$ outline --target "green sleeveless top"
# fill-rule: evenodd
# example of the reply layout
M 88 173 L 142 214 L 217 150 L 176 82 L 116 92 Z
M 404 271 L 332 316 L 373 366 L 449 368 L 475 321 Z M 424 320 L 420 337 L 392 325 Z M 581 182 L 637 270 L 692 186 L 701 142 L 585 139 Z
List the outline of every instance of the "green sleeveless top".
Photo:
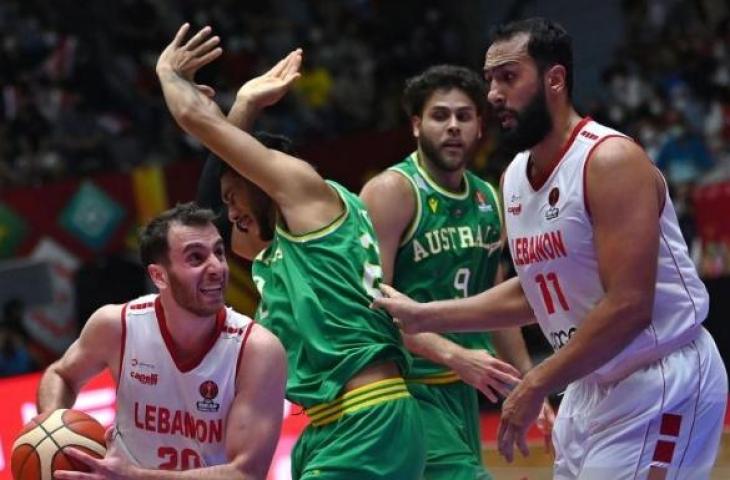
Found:
M 500 241 L 502 218 L 497 193 L 491 185 L 467 170 L 464 176 L 466 189 L 460 193 L 452 193 L 439 186 L 419 163 L 416 152 L 389 169 L 403 175 L 408 179 L 416 196 L 416 213 L 400 244 L 395 261 L 393 282 L 395 288 L 420 302 L 467 297 L 482 292 L 493 285 L 500 256 Z M 447 368 L 416 355 L 408 379 L 419 380 L 442 378 L 445 382 L 456 379 L 454 374 L 449 375 Z M 443 336 L 466 348 L 493 351 L 490 333 L 452 333 Z M 427 383 L 443 383 L 435 381 Z
M 288 377 L 286 395 L 289 400 L 306 408 L 335 399 L 349 380 L 365 366 L 378 362 L 395 361 L 405 376 L 412 359 L 403 346 L 399 332 L 386 312 L 369 308 L 383 277 L 378 246 L 374 229 L 361 199 L 334 182 L 327 182 L 338 194 L 345 208 L 344 213 L 330 225 L 310 234 L 294 236 L 279 225 L 271 243 L 256 259 L 252 267 L 253 278 L 262 297 L 254 318 L 279 338 L 286 350 L 288 359 Z

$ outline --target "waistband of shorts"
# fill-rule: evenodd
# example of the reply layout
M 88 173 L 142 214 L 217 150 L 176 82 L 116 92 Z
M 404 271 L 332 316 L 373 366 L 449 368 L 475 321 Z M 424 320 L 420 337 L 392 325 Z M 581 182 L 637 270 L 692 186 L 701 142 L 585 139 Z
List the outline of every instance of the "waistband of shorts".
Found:
M 410 377 L 406 379 L 406 383 L 412 383 L 430 385 L 440 385 L 456 383 L 461 381 L 460 377 L 452 370 L 446 371 L 428 375 L 416 377 Z
M 316 405 L 304 410 L 306 414 L 310 419 L 312 426 L 323 426 L 336 421 L 344 415 L 348 414 L 383 403 L 411 396 L 402 377 L 394 377 L 381 380 L 361 386 L 345 393 L 331 402 Z

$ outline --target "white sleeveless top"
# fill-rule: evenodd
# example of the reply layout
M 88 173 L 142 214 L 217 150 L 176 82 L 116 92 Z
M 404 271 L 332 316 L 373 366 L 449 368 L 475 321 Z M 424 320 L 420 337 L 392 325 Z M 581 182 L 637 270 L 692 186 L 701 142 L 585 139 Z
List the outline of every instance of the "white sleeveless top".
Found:
M 221 309 L 217 317 L 217 334 L 209 345 L 195 358 L 182 358 L 174 349 L 160 300 L 157 295 L 146 295 L 124 305 L 122 316 L 122 351 L 117 390 L 116 419 L 109 455 L 121 457 L 144 468 L 183 470 L 227 463 L 224 445 L 227 417 L 235 392 L 235 383 L 240 357 L 253 324 L 252 320 L 230 309 Z
M 600 280 L 591 218 L 586 206 L 586 164 L 594 148 L 604 139 L 624 135 L 586 118 L 576 126 L 559 162 L 543 186 L 535 192 L 527 177 L 529 151 L 517 154 L 505 172 L 503 189 L 506 229 L 512 258 L 524 292 L 546 337 L 556 351 L 563 346 L 605 294 Z M 693 339 L 708 313 L 709 297 L 704 285 L 698 276 L 679 228 L 675 211 L 668 193 L 660 218 L 660 239 L 656 285 L 652 321 L 627 347 L 591 375 L 593 380 L 604 382 L 620 379 L 641 366 L 661 358 L 671 351 Z

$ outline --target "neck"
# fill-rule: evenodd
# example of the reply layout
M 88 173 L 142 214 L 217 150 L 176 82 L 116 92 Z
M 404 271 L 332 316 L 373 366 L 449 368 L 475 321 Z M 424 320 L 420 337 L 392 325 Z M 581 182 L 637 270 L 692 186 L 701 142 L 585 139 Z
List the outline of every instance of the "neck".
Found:
M 164 313 L 165 325 L 172 339 L 176 350 L 182 355 L 195 355 L 208 344 L 211 336 L 215 334 L 216 326 L 216 314 L 206 317 L 202 317 L 188 311 L 180 306 L 171 296 L 160 293 L 160 299 Z
M 564 109 L 553 116 L 553 128 L 543 140 L 530 149 L 531 167 L 533 177 L 538 181 L 550 175 L 557 162 L 561 159 L 557 157 L 568 141 L 575 127 L 582 119 L 572 107 L 568 104 Z
M 462 192 L 464 190 L 463 179 L 465 168 L 463 167 L 453 171 L 446 171 L 436 166 L 423 152 L 419 147 L 418 152 L 418 159 L 421 165 L 435 182 L 441 187 L 449 191 L 456 193 Z

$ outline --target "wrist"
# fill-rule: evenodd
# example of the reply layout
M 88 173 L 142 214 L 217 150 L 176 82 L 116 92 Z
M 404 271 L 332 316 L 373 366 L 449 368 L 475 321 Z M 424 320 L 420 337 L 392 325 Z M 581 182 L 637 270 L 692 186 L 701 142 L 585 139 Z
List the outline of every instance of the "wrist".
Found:
M 524 375 L 522 382 L 527 387 L 534 392 L 544 397 L 548 396 L 552 390 L 548 376 L 543 371 L 538 364 L 538 366 L 532 369 Z

